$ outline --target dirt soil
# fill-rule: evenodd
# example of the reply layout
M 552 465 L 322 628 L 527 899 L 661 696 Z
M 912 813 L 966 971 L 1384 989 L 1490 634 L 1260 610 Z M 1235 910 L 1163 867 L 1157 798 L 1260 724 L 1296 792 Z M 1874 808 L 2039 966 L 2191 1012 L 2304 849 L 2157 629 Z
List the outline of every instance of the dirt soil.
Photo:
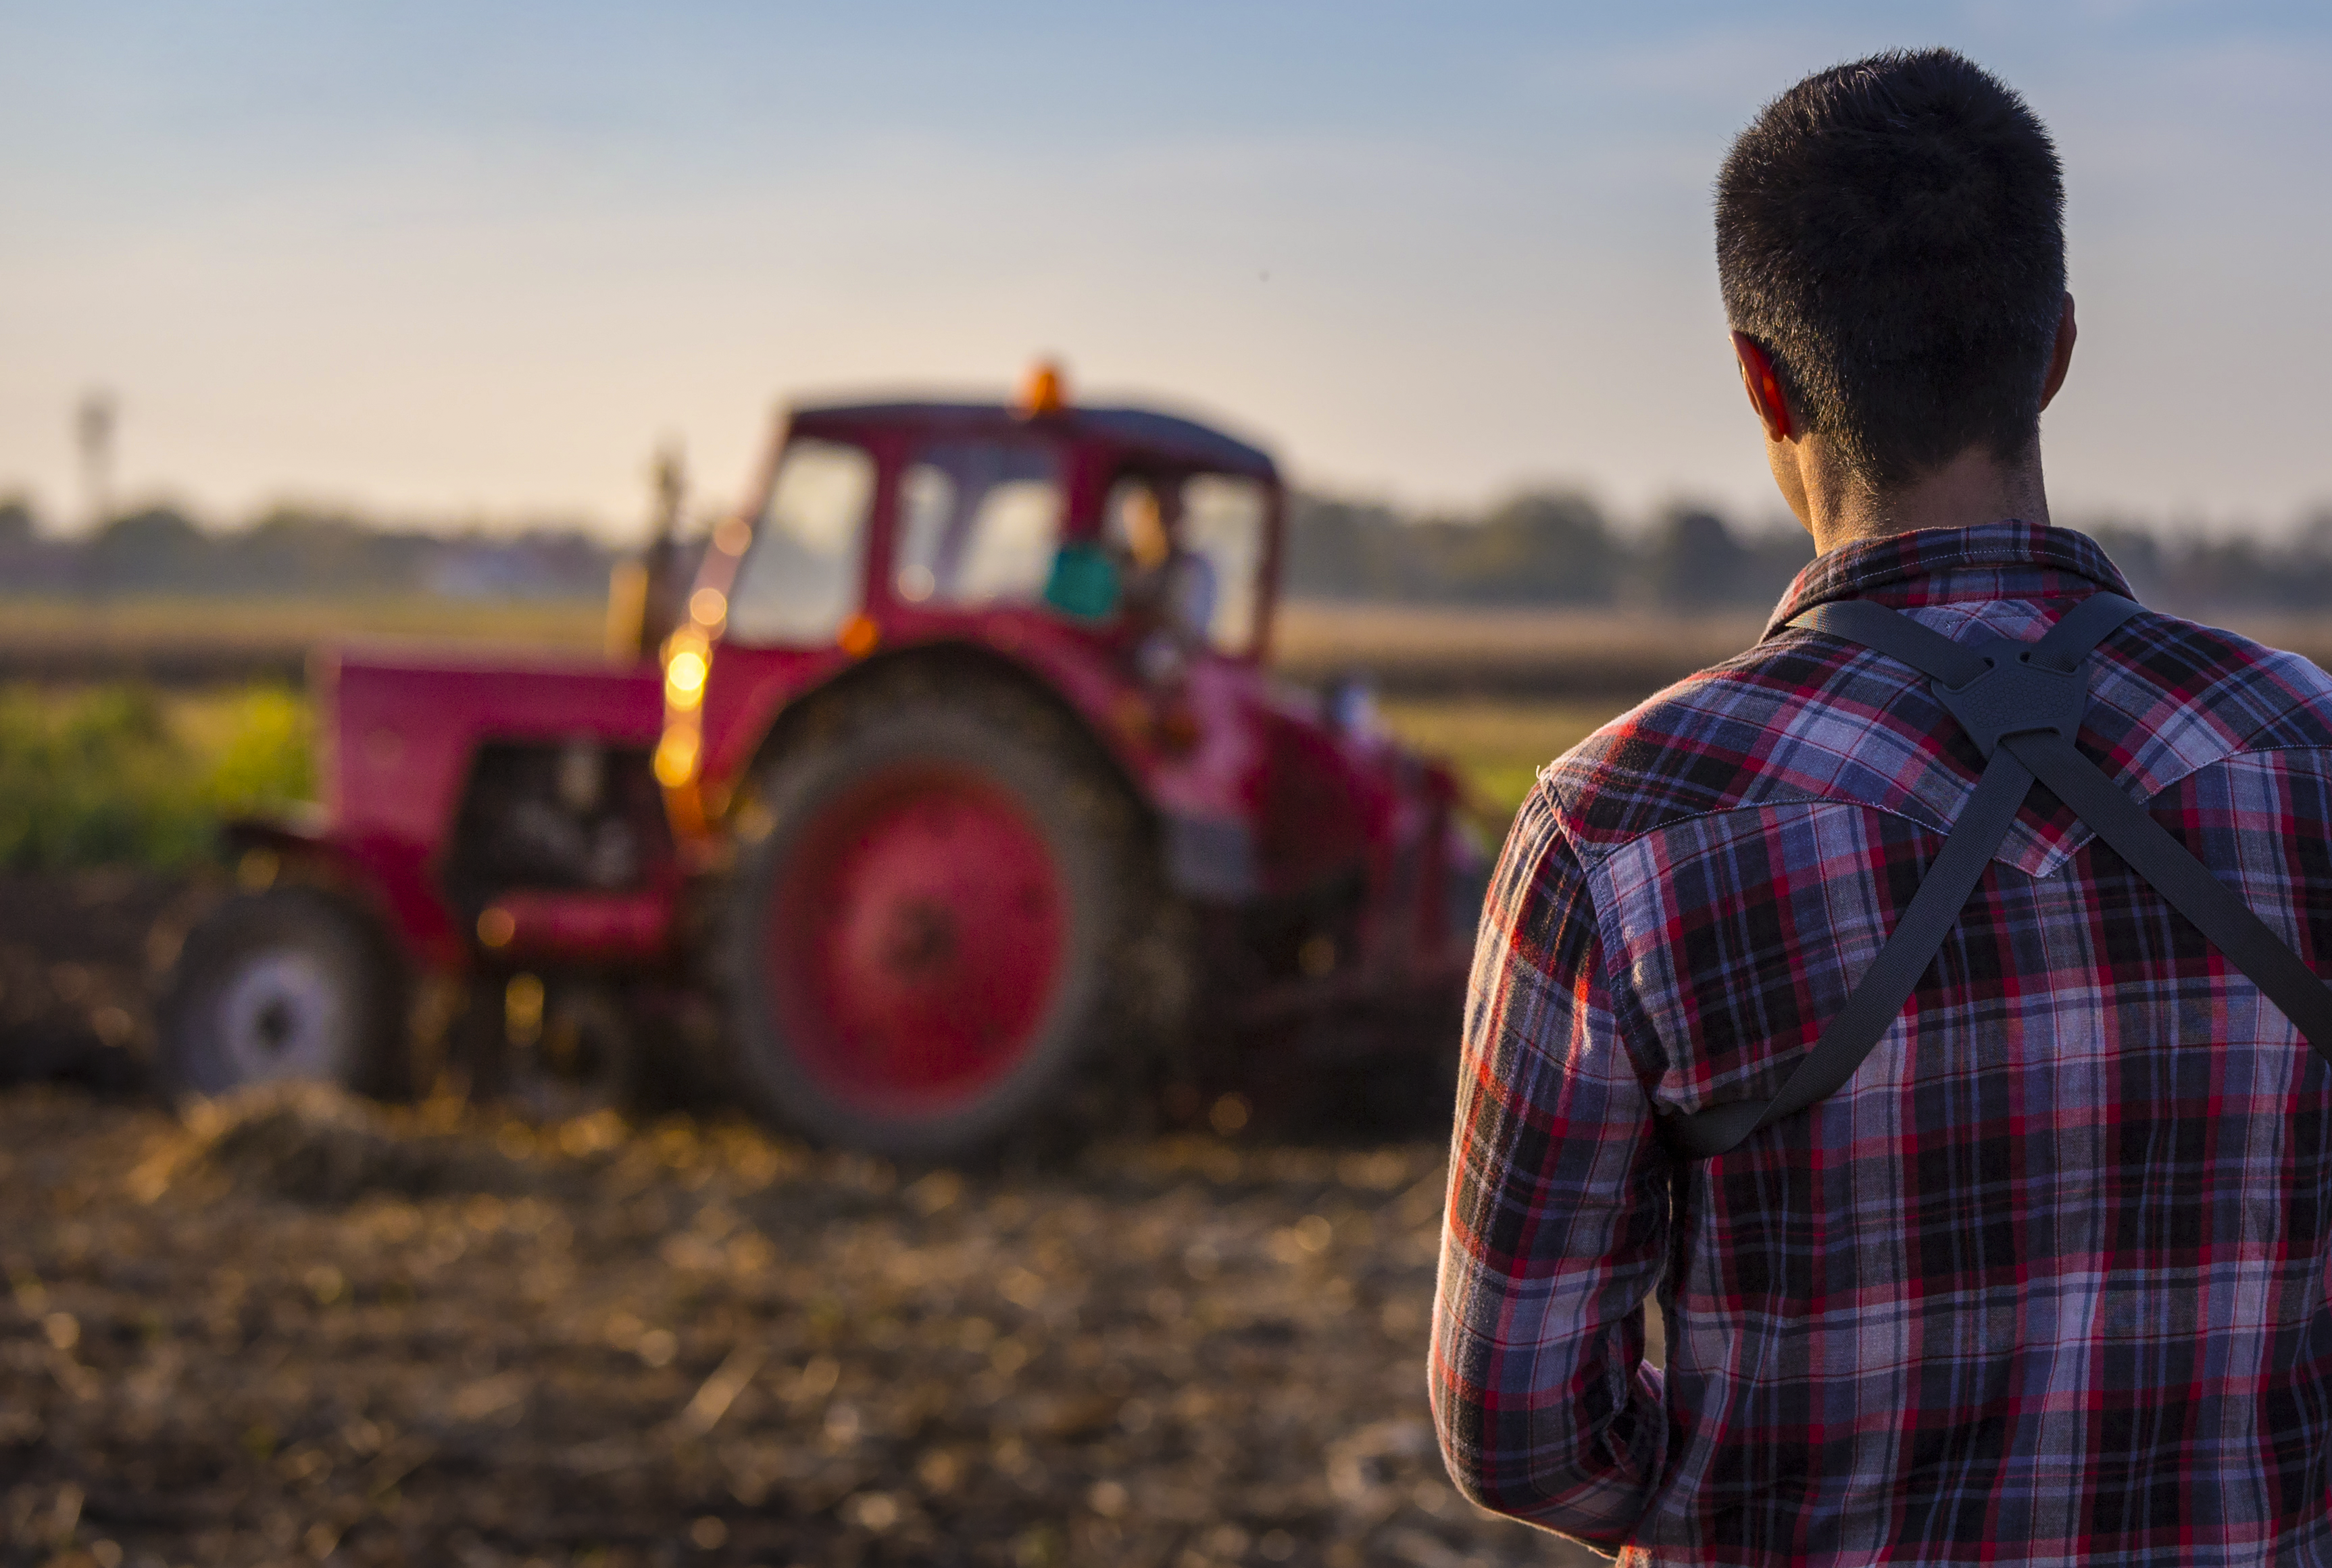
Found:
M 136 1089 L 153 958 L 167 953 L 173 889 L 125 879 L 0 882 L 0 1060 L 79 1082 L 18 1082 L 0 1100 L 0 1564 L 889 1563 L 1410 1565 L 1592 1563 L 1584 1550 L 1473 1510 L 1446 1481 L 1429 1427 L 1421 1366 L 1445 1159 L 1438 1139 L 1186 1134 L 1096 1147 L 1066 1163 L 1016 1170 L 913 1169 L 808 1149 L 727 1119 L 674 1117 L 638 1128 L 610 1116 L 539 1129 L 445 1101 L 392 1111 L 320 1092 L 262 1096 L 177 1117 Z

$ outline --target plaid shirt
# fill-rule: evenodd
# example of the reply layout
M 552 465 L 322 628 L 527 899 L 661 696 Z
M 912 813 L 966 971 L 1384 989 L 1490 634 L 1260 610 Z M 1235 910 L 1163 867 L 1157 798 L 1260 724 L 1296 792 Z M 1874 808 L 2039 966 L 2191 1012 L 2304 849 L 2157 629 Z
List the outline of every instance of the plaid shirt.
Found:
M 1625 714 L 1543 773 L 1505 846 L 1483 921 L 1472 977 L 1430 1373 L 1435 1411 L 1451 1473 L 1477 1502 L 1649 1563 L 2332 1563 L 2327 1467 L 2332 1457 L 2332 1074 L 2279 1011 L 2040 788 L 1901 1018 L 1840 1093 L 1707 1163 L 1670 1156 L 1655 1117 L 1773 1093 L 1875 956 L 1974 784 L 1982 758 L 1912 671 L 1854 643 L 1781 624 L 1822 601 L 1863 595 L 1952 636 L 2033 639 L 2082 595 L 2127 587 L 2095 544 L 2072 531 L 2009 522 L 1850 545 L 1804 569 L 1758 646 Z M 2079 745 L 2313 965 L 2332 949 L 2332 681 L 2306 661 L 2216 630 L 2147 612 L 2098 650 Z M 1666 1371 L 1646 1363 L 1645 1299 L 1655 1293 L 1667 1327 Z

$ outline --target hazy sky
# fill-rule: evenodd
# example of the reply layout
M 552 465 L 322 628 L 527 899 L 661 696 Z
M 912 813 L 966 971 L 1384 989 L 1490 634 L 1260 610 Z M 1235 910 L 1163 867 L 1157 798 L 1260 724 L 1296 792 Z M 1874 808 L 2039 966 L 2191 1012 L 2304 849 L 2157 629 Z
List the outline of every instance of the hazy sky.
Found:
M 1623 511 L 1689 494 L 1758 513 L 1775 507 L 1726 352 L 1710 252 L 1710 180 L 1728 139 L 1763 100 L 1806 71 L 1884 46 L 1953 43 L 2022 89 L 2056 133 L 2069 172 L 2072 277 L 2083 332 L 2072 381 L 2044 426 L 2059 511 L 2113 506 L 2147 516 L 2279 524 L 2332 491 L 2320 432 L 2332 392 L 2330 11 L 2297 5 L 2059 3 L 1764 5 L 989 4 L 0 4 L 0 489 L 28 487 L 60 521 L 78 516 L 70 410 L 94 385 L 119 394 L 122 489 L 174 493 L 222 518 L 288 495 L 431 517 L 583 514 L 628 530 L 644 510 L 645 461 L 660 438 L 682 438 L 703 498 L 733 494 L 783 397 L 920 386 L 1001 392 L 1039 349 L 1063 356 L 1081 393 L 1140 394 L 1217 415 L 1266 442 L 1305 483 L 1417 502 L 1469 504 L 1524 481 L 1581 481 Z

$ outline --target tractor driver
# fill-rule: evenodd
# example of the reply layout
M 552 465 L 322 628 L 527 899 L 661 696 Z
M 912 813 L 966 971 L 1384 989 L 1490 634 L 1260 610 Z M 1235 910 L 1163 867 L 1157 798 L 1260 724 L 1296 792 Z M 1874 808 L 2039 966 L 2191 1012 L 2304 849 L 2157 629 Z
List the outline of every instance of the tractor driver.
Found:
M 1129 622 L 1144 632 L 1143 641 L 1163 634 L 1180 654 L 1205 641 L 1214 612 L 1219 589 L 1212 563 L 1204 556 L 1186 548 L 1180 541 L 1180 487 L 1144 479 L 1120 484 L 1108 513 L 1111 548 L 1119 556 L 1123 585 L 1121 604 Z

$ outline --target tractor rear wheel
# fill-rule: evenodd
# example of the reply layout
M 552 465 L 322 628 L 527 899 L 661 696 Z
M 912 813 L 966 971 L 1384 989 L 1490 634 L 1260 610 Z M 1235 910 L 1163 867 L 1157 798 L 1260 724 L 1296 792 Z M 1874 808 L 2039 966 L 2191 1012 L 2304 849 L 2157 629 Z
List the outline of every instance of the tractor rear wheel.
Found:
M 404 980 L 397 961 L 364 915 L 346 900 L 318 888 L 291 886 L 232 898 L 210 912 L 186 936 L 158 1008 L 158 1065 L 164 1084 L 172 1090 L 214 1097 L 252 1084 L 292 1080 L 324 1081 L 386 1098 L 406 1092 Z
M 1170 1001 L 1155 980 L 1152 882 L 1130 804 L 1066 722 L 1019 693 L 986 688 L 876 688 L 840 700 L 808 743 L 793 746 L 766 766 L 740 820 L 750 824 L 731 888 L 727 955 L 731 1026 L 745 1086 L 768 1114 L 825 1142 L 916 1159 L 960 1156 L 1065 1122 L 1079 1132 L 1115 1108 L 1154 1053 L 1143 1006 Z

